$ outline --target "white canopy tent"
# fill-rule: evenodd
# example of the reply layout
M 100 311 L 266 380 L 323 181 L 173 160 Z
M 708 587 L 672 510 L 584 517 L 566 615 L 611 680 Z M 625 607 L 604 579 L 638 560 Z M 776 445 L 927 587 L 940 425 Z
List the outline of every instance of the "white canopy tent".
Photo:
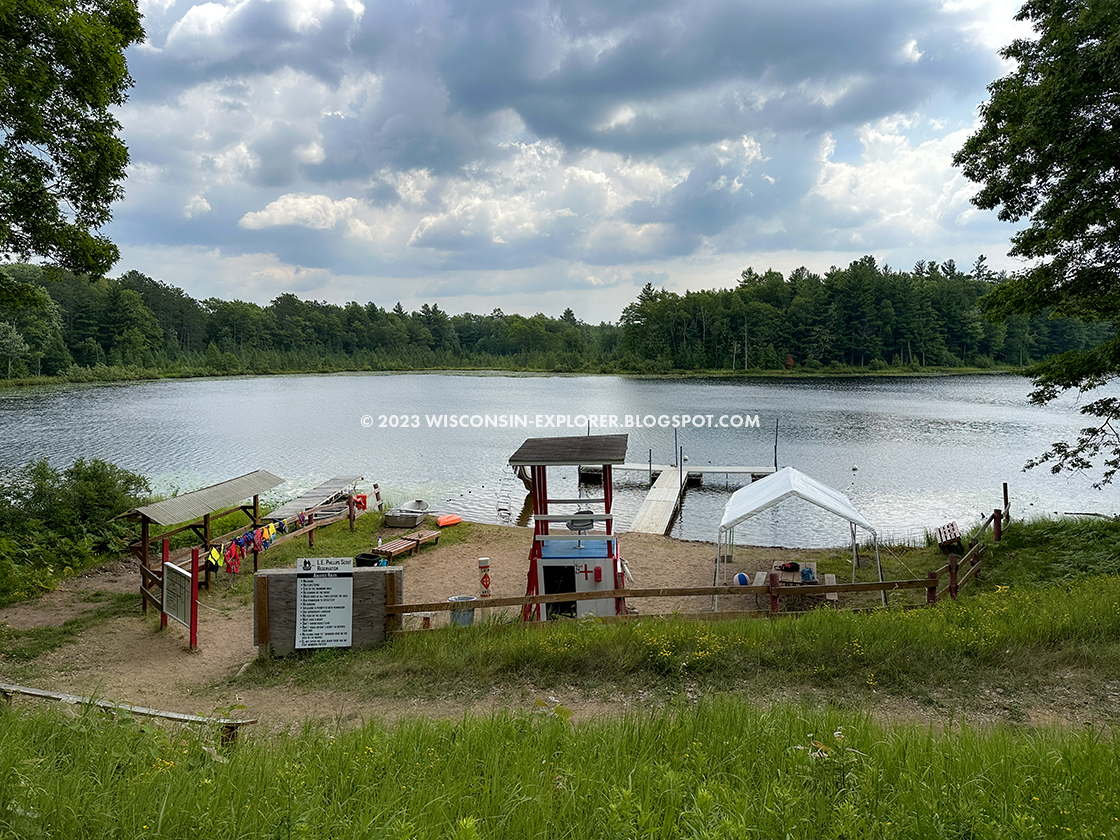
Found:
M 883 576 L 875 529 L 865 517 L 856 510 L 847 496 L 791 467 L 786 467 L 735 492 L 727 502 L 719 528 L 715 584 L 720 586 L 722 565 L 732 559 L 735 526 L 747 519 L 791 497 L 796 497 L 822 508 L 848 521 L 850 525 L 853 557 L 853 583 L 858 556 L 856 532 L 857 526 L 870 533 L 874 544 L 879 580 L 883 581 Z

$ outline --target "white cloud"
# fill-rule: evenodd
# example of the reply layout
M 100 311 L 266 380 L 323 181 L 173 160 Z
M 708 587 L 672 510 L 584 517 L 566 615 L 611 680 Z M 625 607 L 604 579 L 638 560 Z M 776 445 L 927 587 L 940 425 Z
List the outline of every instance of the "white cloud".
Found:
M 337 201 L 323 195 L 287 194 L 266 205 L 264 210 L 246 213 L 239 221 L 240 227 L 258 230 L 269 227 L 290 225 L 319 230 L 330 229 L 354 216 L 360 205 L 356 199 L 348 198 Z
M 188 219 L 204 215 L 210 211 L 211 207 L 208 201 L 202 195 L 192 195 L 183 208 L 183 216 Z
M 993 50 L 1009 41 L 1015 0 L 853 0 L 840 8 L 801 0 L 777 5 L 757 0 L 677 0 L 644 6 L 605 0 L 580 17 L 567 6 L 496 1 L 470 10 L 428 0 L 377 4 L 346 0 L 230 0 L 226 2 L 143 0 L 151 43 L 132 53 L 137 88 L 120 115 L 132 158 L 125 196 L 108 231 L 129 254 L 143 254 L 191 293 L 208 280 L 180 254 L 204 254 L 233 290 L 248 276 L 256 289 L 312 287 L 325 297 L 422 278 L 416 289 L 475 306 L 497 296 L 531 305 L 537 295 L 601 295 L 617 303 L 635 272 L 667 272 L 683 289 L 714 282 L 762 254 L 801 255 L 787 262 L 825 269 L 844 255 L 883 254 L 907 247 L 967 260 L 957 248 L 1001 254 L 1007 231 L 968 204 L 972 188 L 949 163 L 973 122 L 973 110 L 999 68 Z

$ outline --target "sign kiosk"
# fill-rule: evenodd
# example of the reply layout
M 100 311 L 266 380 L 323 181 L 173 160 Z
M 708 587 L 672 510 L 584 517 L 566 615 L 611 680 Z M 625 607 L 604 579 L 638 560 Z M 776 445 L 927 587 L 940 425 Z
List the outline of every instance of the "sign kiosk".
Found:
M 508 461 L 515 470 L 529 470 L 533 508 L 534 537 L 530 552 L 526 595 L 611 591 L 624 588 L 624 576 L 617 538 L 613 529 L 613 483 L 611 466 L 625 462 L 628 435 L 622 434 L 527 439 Z M 549 467 L 582 465 L 602 467 L 602 498 L 549 498 L 547 478 Z M 546 618 L 624 615 L 627 609 L 623 597 L 549 603 L 544 605 Z M 534 604 L 523 607 L 522 620 L 541 620 L 541 604 Z

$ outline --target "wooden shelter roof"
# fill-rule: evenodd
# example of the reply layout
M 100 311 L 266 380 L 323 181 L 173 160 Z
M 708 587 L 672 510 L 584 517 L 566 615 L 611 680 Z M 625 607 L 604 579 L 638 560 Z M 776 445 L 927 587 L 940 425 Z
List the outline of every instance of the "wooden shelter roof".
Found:
M 552 466 L 575 465 L 611 465 L 625 463 L 628 434 L 610 435 L 587 435 L 566 437 L 528 438 L 508 460 L 511 466 L 534 465 Z
M 161 501 L 135 508 L 125 515 L 131 517 L 145 517 L 159 525 L 167 526 L 200 519 L 208 514 L 234 506 L 249 498 L 281 485 L 284 480 L 264 470 L 258 470 L 238 477 Z

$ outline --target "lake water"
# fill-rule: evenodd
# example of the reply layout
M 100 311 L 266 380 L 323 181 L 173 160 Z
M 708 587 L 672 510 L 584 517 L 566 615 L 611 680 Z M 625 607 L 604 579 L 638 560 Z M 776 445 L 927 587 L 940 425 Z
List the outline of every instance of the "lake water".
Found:
M 1084 425 L 1072 399 L 1045 408 L 1028 405 L 1029 381 L 1008 375 L 913 378 L 664 380 L 614 377 L 444 374 L 349 374 L 183 380 L 20 389 L 0 392 L 0 468 L 10 469 L 44 456 L 59 468 L 79 457 L 103 459 L 148 476 L 157 492 L 186 491 L 263 468 L 286 480 L 268 501 L 279 502 L 335 475 L 361 474 L 367 486 L 377 481 L 391 502 L 424 497 L 437 509 L 478 521 L 497 522 L 496 502 L 509 488 L 507 459 L 526 437 L 587 433 L 587 417 L 619 427 L 591 430 L 629 433 L 629 461 L 673 463 L 674 429 L 657 426 L 655 417 L 675 415 L 758 418 L 758 426 L 681 428 L 675 437 L 691 464 L 773 465 L 776 423 L 778 465 L 793 466 L 845 493 L 887 539 L 913 539 L 949 520 L 971 526 L 1002 503 L 1002 482 L 1009 482 L 1013 515 L 1115 511 L 1114 491 L 1093 491 L 1091 476 L 1052 475 L 1044 469 L 1021 472 L 1025 462 Z M 771 545 L 841 545 L 848 539 L 846 524 L 802 502 L 786 502 L 737 530 L 737 541 Z M 671 534 L 688 539 L 714 540 L 722 509 L 737 480 L 709 475 L 703 488 L 690 488 Z M 620 473 L 616 510 L 624 529 L 640 505 L 648 476 Z M 550 491 L 573 496 L 579 491 L 573 466 L 550 473 Z M 510 495 L 515 515 L 523 507 L 524 489 L 516 482 Z M 626 428 L 627 417 L 655 425 Z

